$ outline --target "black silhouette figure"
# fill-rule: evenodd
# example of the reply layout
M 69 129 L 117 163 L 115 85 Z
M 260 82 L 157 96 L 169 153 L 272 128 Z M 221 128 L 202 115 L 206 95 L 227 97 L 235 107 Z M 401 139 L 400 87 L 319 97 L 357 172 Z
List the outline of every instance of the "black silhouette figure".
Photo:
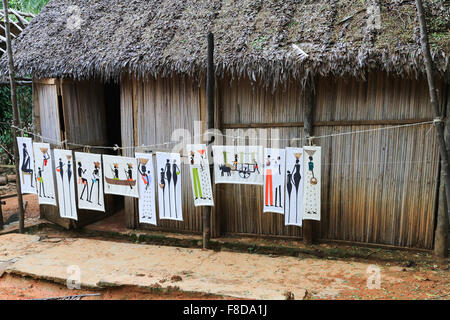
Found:
M 146 184 L 145 188 L 147 191 L 150 184 L 150 179 L 147 173 L 147 171 L 146 165 L 139 163 L 138 166 L 138 170 L 141 175 L 145 178 Z M 149 174 L 151 172 L 149 171 L 148 171 Z
M 63 163 L 61 158 L 59 158 L 59 164 L 56 168 L 56 169 L 59 173 L 61 178 L 61 183 L 63 191 L 63 197 L 65 196 L 64 185 L 64 166 L 65 164 Z M 66 201 L 62 201 L 64 202 L 64 212 L 66 212 Z
M 162 216 L 166 217 L 165 216 L 165 172 L 163 168 L 161 168 L 160 179 L 160 187 L 163 191 L 163 202 L 162 200 L 163 206 L 163 212 Z
M 90 202 L 90 198 L 88 192 L 89 188 L 88 184 L 88 180 L 85 178 L 83 176 L 86 171 L 86 169 L 83 170 L 81 162 L 78 162 L 78 175 L 79 179 L 78 183 L 84 185 L 80 198 L 80 200 L 83 200 L 83 196 L 85 191 L 86 191 L 86 201 Z M 87 192 L 86 190 L 87 188 Z
M 171 166 L 169 158 L 168 160 L 167 158 L 165 168 L 165 172 L 166 178 L 168 182 L 168 188 L 169 204 L 169 206 L 171 202 L 170 187 L 171 181 L 172 179 Z M 170 214 L 171 217 L 171 210 L 169 210 Z
M 42 176 L 43 171 L 39 166 L 38 169 L 38 181 L 40 185 L 39 190 L 39 197 L 42 197 L 41 190 L 44 198 L 48 198 L 47 197 L 45 194 L 45 189 L 43 181 L 43 174 Z
M 69 161 L 68 160 L 67 167 L 68 184 L 69 186 L 69 195 L 70 211 L 70 215 L 73 216 L 72 205 L 70 189 L 71 183 L 72 172 L 71 167 L 71 162 Z
M 126 173 L 127 179 L 128 181 L 132 181 L 133 179 L 132 168 L 132 164 L 127 164 L 128 168 L 129 169 L 125 170 L 125 175 Z M 133 189 L 132 185 L 130 183 L 130 188 Z
M 92 173 L 92 181 L 89 198 L 89 202 L 92 202 L 92 193 L 94 185 L 97 184 L 97 188 L 98 190 L 97 195 L 98 201 L 98 205 L 101 206 L 100 201 L 99 203 L 100 193 L 100 184 L 99 165 L 101 165 L 97 162 L 98 163 L 94 163 L 94 169 Z
M 23 150 L 22 152 L 23 160 L 21 168 L 22 174 L 22 178 L 24 173 L 30 174 L 31 186 L 32 188 L 33 186 L 33 171 L 31 168 L 31 159 L 29 154 L 25 143 L 23 143 Z
M 292 186 L 292 173 L 289 171 L 287 171 L 287 185 L 286 185 L 288 193 L 289 203 L 288 220 L 290 223 L 290 215 L 291 207 L 290 202 L 291 198 Z
M 293 179 L 296 190 L 296 220 L 295 220 L 297 223 L 298 209 L 298 193 L 301 179 L 300 168 L 300 160 L 298 159 L 297 158 L 293 169 L 294 174 L 293 175 Z
M 180 174 L 180 170 L 177 164 L 175 159 L 173 162 L 172 169 L 173 167 L 173 175 L 174 191 L 175 209 L 176 218 L 178 218 L 177 213 L 177 209 L 176 193 L 176 188 L 178 177 L 179 172 Z
M 111 167 L 111 170 L 114 176 L 114 179 L 119 179 L 119 174 L 118 165 L 116 164 L 115 163 L 113 167 Z

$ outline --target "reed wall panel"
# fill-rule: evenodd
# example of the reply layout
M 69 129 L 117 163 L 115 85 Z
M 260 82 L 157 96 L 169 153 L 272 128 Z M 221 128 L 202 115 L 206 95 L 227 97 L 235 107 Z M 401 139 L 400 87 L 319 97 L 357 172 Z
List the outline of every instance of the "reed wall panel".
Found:
M 174 151 L 186 154 L 182 146 L 195 141 L 190 139 L 194 132 L 195 121 L 201 121 L 201 112 L 200 108 L 202 96 L 201 89 L 197 83 L 187 78 L 175 76 L 170 78 L 156 79 L 151 79 L 145 82 L 134 80 L 125 80 L 124 88 L 132 86 L 134 94 L 134 105 L 135 109 L 134 120 L 134 130 L 135 142 L 124 141 L 136 146 L 160 144 L 169 141 L 176 141 L 172 144 L 143 149 L 136 151 L 152 151 L 155 155 L 157 151 L 169 152 Z M 181 177 L 182 185 L 182 203 L 183 221 L 160 220 L 158 214 L 158 226 L 154 227 L 150 225 L 140 224 L 140 228 L 193 232 L 202 232 L 202 208 L 194 206 L 190 181 L 189 168 L 188 164 L 183 164 Z M 154 156 L 154 168 L 156 173 L 156 156 Z M 130 91 L 121 90 L 124 94 L 128 95 Z M 136 207 L 138 200 L 134 200 Z M 155 204 L 158 208 L 158 200 Z
M 430 124 L 361 134 L 318 139 L 314 142 L 322 147 L 322 220 L 320 224 L 320 238 L 424 248 L 432 248 L 433 240 L 438 157 L 435 136 Z M 320 78 L 316 80 L 314 122 L 368 120 L 385 120 L 389 121 L 431 119 L 432 110 L 428 100 L 426 81 L 398 79 L 379 73 L 370 75 L 366 82 L 349 79 Z M 301 146 L 302 143 L 289 141 L 290 138 L 303 138 L 303 127 L 288 127 L 267 128 L 267 124 L 283 122 L 302 122 L 305 101 L 299 85 L 290 84 L 273 92 L 251 85 L 249 80 L 231 81 L 226 79 L 220 83 L 220 107 L 223 111 L 223 123 L 252 125 L 252 129 L 226 129 L 228 143 L 265 145 L 272 147 Z M 262 212 L 263 188 L 259 186 L 220 185 L 216 191 L 220 194 L 219 213 L 222 233 L 230 233 L 287 236 L 302 236 L 301 227 L 284 227 L 283 216 Z M 376 129 L 385 126 L 367 125 L 347 125 L 343 126 L 314 126 L 315 137 L 352 131 Z M 258 141 L 233 141 L 232 136 L 245 134 L 254 129 L 262 139 Z M 273 135 L 286 141 L 266 141 L 265 136 L 270 139 Z M 258 123 L 264 124 L 264 128 L 258 128 Z
M 438 158 L 436 142 L 431 125 L 415 125 L 410 127 L 315 139 L 315 144 L 322 146 L 322 218 L 319 235 L 324 239 L 384 244 L 431 249 L 433 243 Z M 384 121 L 391 123 L 406 121 L 419 121 L 432 118 L 432 112 L 427 96 L 427 89 L 425 79 L 413 80 L 397 79 L 382 73 L 373 73 L 364 81 L 349 79 L 316 78 L 314 121 L 322 124 L 314 126 L 315 136 L 381 128 L 386 125 L 352 124 L 352 121 Z M 225 138 L 217 140 L 217 144 L 242 144 L 281 148 L 289 146 L 302 146 L 304 142 L 292 139 L 303 138 L 303 111 L 306 100 L 300 84 L 292 82 L 273 91 L 251 83 L 248 79 L 232 80 L 225 78 L 217 81 L 217 123 L 224 128 Z M 127 114 L 127 120 L 122 119 L 122 136 L 127 138 L 122 143 L 139 146 L 181 139 L 172 135 L 175 129 L 187 129 L 189 134 L 194 134 L 194 122 L 203 118 L 204 95 L 197 83 L 186 78 L 174 76 L 170 78 L 152 79 L 146 81 L 124 80 L 122 86 L 123 101 L 129 101 L 123 106 L 123 115 Z M 284 215 L 262 212 L 263 186 L 233 185 L 216 185 L 216 211 L 220 234 L 243 234 L 294 237 L 302 237 L 302 228 L 284 225 Z M 158 221 L 158 229 L 194 232 L 202 232 L 201 210 L 193 205 L 188 169 L 183 167 L 183 222 Z M 173 145 L 153 148 L 152 152 L 172 149 Z M 345 121 L 341 126 L 329 122 Z M 251 127 L 251 129 L 233 127 L 233 125 Z M 235 139 L 234 136 L 248 136 L 244 139 Z M 139 227 L 155 229 L 144 224 Z

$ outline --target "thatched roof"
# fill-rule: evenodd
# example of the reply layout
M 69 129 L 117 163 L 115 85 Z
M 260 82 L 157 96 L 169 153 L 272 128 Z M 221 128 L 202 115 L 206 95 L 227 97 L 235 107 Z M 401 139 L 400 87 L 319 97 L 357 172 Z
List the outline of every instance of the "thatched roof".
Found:
M 419 33 L 414 0 L 368 0 L 364 1 L 342 0 L 91 0 L 52 0 L 15 41 L 15 62 L 19 75 L 31 74 L 35 77 L 56 77 L 83 78 L 96 77 L 117 79 L 123 74 L 129 72 L 141 77 L 179 73 L 198 76 L 205 70 L 207 37 L 208 30 L 215 34 L 216 50 L 215 61 L 218 74 L 244 75 L 276 84 L 290 78 L 303 79 L 308 73 L 322 74 L 365 76 L 367 71 L 382 70 L 402 76 L 415 77 L 424 71 L 419 40 Z M 425 0 L 433 57 L 438 73 L 448 79 L 450 47 L 450 19 L 448 1 L 442 0 Z M 73 22 L 78 12 L 81 18 L 80 29 L 68 28 L 68 19 Z M 309 57 L 301 56 L 293 44 L 305 52 Z

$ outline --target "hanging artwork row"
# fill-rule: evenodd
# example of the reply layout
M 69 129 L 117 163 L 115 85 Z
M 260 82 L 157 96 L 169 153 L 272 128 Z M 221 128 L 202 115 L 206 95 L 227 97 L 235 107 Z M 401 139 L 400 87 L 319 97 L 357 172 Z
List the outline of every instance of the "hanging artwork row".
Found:
M 136 184 L 137 172 L 137 162 L 135 158 L 123 157 L 119 156 L 103 155 L 104 179 L 104 190 L 105 194 L 110 194 L 135 197 L 139 197 L 138 189 Z
M 78 203 L 79 209 L 83 209 L 101 211 L 105 211 L 103 192 L 103 180 L 101 164 L 101 155 L 88 153 L 75 152 L 75 158 L 77 170 L 77 181 Z
M 20 171 L 19 175 L 20 177 L 21 188 L 22 194 L 36 194 L 36 183 L 35 185 L 36 175 L 34 165 L 34 160 L 32 144 L 32 139 L 25 137 L 17 137 L 17 144 L 19 152 L 19 159 L 20 163 L 19 167 Z
M 154 225 L 157 225 L 156 218 L 155 195 L 155 178 L 153 166 L 152 153 L 136 153 L 135 156 L 137 158 L 138 166 L 138 178 L 139 200 L 139 223 L 146 223 Z
M 35 162 L 34 165 L 36 176 L 36 182 L 38 198 L 39 204 L 57 205 L 56 200 L 54 180 L 54 171 L 52 157 L 53 152 L 50 149 L 50 145 L 46 143 L 33 143 L 33 150 Z
M 209 164 L 208 160 L 207 151 L 206 145 L 202 144 L 198 144 L 196 145 L 187 145 L 187 151 L 189 159 L 191 183 L 195 206 L 214 206 L 211 181 Z
M 60 215 L 63 218 L 67 218 L 77 220 L 77 213 L 75 189 L 74 183 L 75 177 L 73 170 L 73 159 L 71 150 L 56 149 L 54 150 L 55 164 L 56 176 L 58 195 L 58 200 Z
M 263 211 L 284 214 L 285 200 L 285 149 L 272 149 L 266 148 L 264 151 L 264 204 Z
M 181 163 L 180 154 L 176 153 L 172 153 L 156 152 L 157 166 L 157 172 L 159 176 L 158 192 L 159 214 L 159 219 L 165 219 L 182 221 L 181 188 Z
M 262 166 L 263 150 L 262 146 L 213 146 L 214 162 L 214 176 L 216 184 L 222 183 L 235 184 L 246 184 L 263 185 L 263 170 Z
M 93 210 L 105 212 L 104 193 L 139 198 L 139 222 L 157 225 L 156 198 L 155 187 L 158 191 L 158 200 L 159 218 L 179 221 L 183 221 L 182 204 L 182 165 L 180 153 L 156 152 L 156 171 L 154 171 L 153 155 L 149 153 L 136 153 L 135 158 L 77 152 L 73 155 L 71 150 L 55 149 L 51 151 L 49 143 L 33 143 L 31 138 L 18 137 L 20 169 L 19 175 L 23 193 L 33 193 L 38 195 L 39 205 L 58 205 L 61 217 L 77 220 L 77 209 Z M 277 149 L 258 146 L 213 146 L 215 183 L 264 185 L 263 211 L 277 213 L 285 215 L 285 225 L 302 226 L 302 220 L 320 220 L 321 190 L 321 147 L 307 146 L 300 148 Z M 205 144 L 186 145 L 186 158 L 189 169 L 194 206 L 214 206 L 213 191 L 211 179 L 207 148 Z

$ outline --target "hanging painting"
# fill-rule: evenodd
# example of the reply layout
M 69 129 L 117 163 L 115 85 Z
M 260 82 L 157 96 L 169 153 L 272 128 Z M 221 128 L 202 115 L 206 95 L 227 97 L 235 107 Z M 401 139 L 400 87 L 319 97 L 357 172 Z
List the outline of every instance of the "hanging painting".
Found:
M 321 147 L 306 146 L 303 148 L 304 152 L 304 163 L 305 177 L 304 188 L 303 219 L 308 220 L 316 220 L 320 221 L 320 207 L 321 203 L 320 199 L 321 193 Z
M 169 153 L 157 152 L 156 155 L 157 161 L 158 185 L 159 219 L 169 219 L 182 221 L 181 190 L 181 164 L 180 155 L 177 153 Z
M 303 148 L 286 148 L 286 169 L 285 180 L 286 190 L 285 213 L 285 225 L 291 225 L 302 226 L 302 206 L 304 177 L 303 176 Z
M 71 150 L 55 149 L 54 150 L 55 165 L 58 197 L 58 200 L 60 215 L 63 218 L 67 218 L 77 220 L 77 213 L 75 189 L 74 183 L 75 177 L 73 170 L 73 159 Z
M 262 172 L 263 147 L 259 146 L 213 146 L 214 166 L 215 183 L 248 184 L 263 185 L 263 170 Z
M 32 145 L 32 139 L 25 137 L 17 137 L 17 141 L 19 153 L 20 173 L 19 172 L 21 187 L 22 194 L 36 194 L 36 175 L 34 165 L 34 159 Z
M 264 148 L 264 206 L 263 211 L 266 212 L 284 213 L 285 201 L 285 149 L 276 149 Z
M 191 181 L 194 200 L 194 206 L 214 206 L 210 173 L 207 151 L 206 145 L 202 144 L 197 144 L 195 145 L 187 145 L 187 149 L 189 160 Z
M 51 154 L 50 145 L 47 143 L 33 143 L 33 150 L 35 161 L 35 166 L 36 182 L 38 198 L 39 204 L 45 204 L 57 206 L 55 193 L 53 163 Z
M 75 158 L 77 177 L 78 205 L 79 209 L 83 209 L 101 211 L 105 211 L 103 191 L 103 180 L 101 162 L 101 155 L 88 153 L 76 152 L 75 154 Z
M 111 194 L 134 197 L 138 198 L 139 196 L 136 180 L 137 176 L 137 162 L 135 158 L 123 157 L 119 156 L 103 155 L 103 160 L 104 190 L 105 194 Z
M 138 178 L 139 200 L 139 223 L 146 223 L 154 225 L 157 225 L 156 218 L 155 195 L 155 178 L 153 166 L 152 153 L 136 153 L 135 156 L 137 158 L 138 168 Z

